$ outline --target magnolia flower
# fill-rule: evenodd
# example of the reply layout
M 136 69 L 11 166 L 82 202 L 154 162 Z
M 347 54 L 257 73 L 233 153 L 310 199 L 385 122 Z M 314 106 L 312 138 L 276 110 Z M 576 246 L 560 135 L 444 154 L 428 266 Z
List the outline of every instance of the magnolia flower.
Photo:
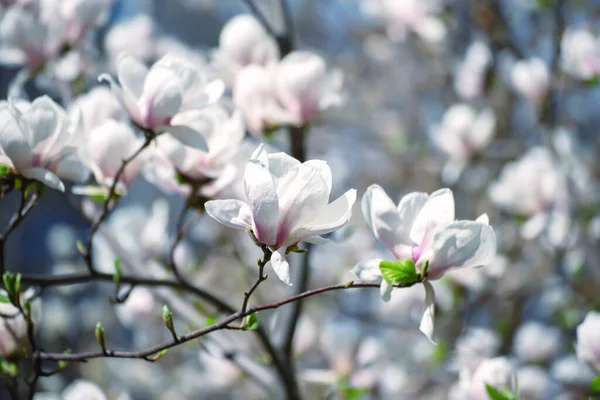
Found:
M 108 119 L 105 123 L 92 130 L 80 148 L 80 157 L 92 172 L 97 182 L 101 186 L 100 193 L 107 194 L 124 160 L 130 157 L 142 147 L 144 140 L 137 137 L 129 124 Z M 129 162 L 119 177 L 115 193 L 125 194 L 145 164 L 147 152 L 143 151 L 139 155 Z M 74 193 L 81 194 L 88 194 L 99 193 L 96 187 L 79 187 L 74 189 Z
M 600 312 L 590 311 L 587 314 L 584 320 L 577 328 L 577 341 L 576 348 L 577 358 L 581 361 L 586 363 L 592 367 L 598 373 L 600 373 L 600 337 L 598 334 L 600 327 Z
M 510 73 L 511 80 L 514 87 L 518 92 L 532 102 L 537 103 L 541 101 L 545 96 L 550 84 L 550 74 L 547 65 L 539 58 L 535 57 L 528 60 L 524 60 L 518 61 L 514 64 Z
M 215 200 L 207 202 L 205 206 L 208 214 L 220 223 L 233 228 L 251 230 L 258 241 L 270 247 L 273 251 L 270 263 L 280 280 L 290 285 L 289 265 L 285 258 L 287 249 L 296 245 L 301 241 L 318 244 L 328 241 L 320 236 L 337 230 L 349 220 L 356 197 L 356 190 L 352 189 L 328 205 L 332 182 L 331 170 L 325 161 L 311 160 L 302 163 L 284 153 L 267 154 L 261 144 L 246 165 L 244 180 L 247 202 L 236 200 Z
M 108 81 L 114 93 L 119 101 L 128 112 L 134 122 L 142 127 L 159 133 L 167 130 L 172 135 L 186 144 L 198 147 L 203 145 L 200 134 L 189 127 L 179 123 L 183 112 L 204 107 L 217 101 L 223 93 L 224 85 L 222 81 L 216 80 L 208 82 L 206 77 L 194 66 L 183 59 L 169 55 L 165 56 L 158 61 L 149 69 L 135 57 L 129 54 L 121 54 L 117 60 L 117 74 L 122 87 L 118 86 L 114 80 L 107 74 L 102 74 L 98 79 Z
M 79 127 L 71 121 L 66 112 L 46 95 L 38 98 L 32 103 L 24 103 L 0 102 L 0 164 L 7 165 L 20 175 L 26 178 L 39 181 L 52 188 L 64 191 L 64 185 L 61 179 L 71 180 L 75 182 L 82 182 L 86 180 L 89 172 L 83 165 L 78 157 L 77 150 L 79 139 Z
M 586 80 L 594 78 L 600 74 L 600 47 L 597 38 L 587 30 L 583 29 L 576 30 L 572 29 L 567 29 L 563 35 L 561 45 L 561 62 L 562 68 L 577 79 Z
M 221 32 L 219 39 L 219 47 L 213 55 L 213 60 L 218 70 L 223 70 L 226 75 L 226 81 L 230 86 L 235 82 L 235 78 L 240 71 L 246 66 L 254 64 L 264 66 L 279 61 L 279 50 L 276 41 L 268 34 L 260 23 L 252 15 L 245 14 L 234 17 L 226 23 Z
M 73 44 L 77 43 L 90 31 L 98 26 L 106 20 L 108 16 L 109 7 L 111 6 L 112 0 L 63 0 L 57 4 L 59 14 L 63 21 L 65 30 L 65 36 L 68 43 Z
M 367 190 L 362 200 L 363 215 L 376 238 L 390 250 L 397 260 L 411 260 L 421 277 L 426 293 L 425 308 L 419 329 L 431 340 L 433 334 L 434 294 L 430 280 L 438 279 L 450 270 L 483 266 L 493 262 L 496 254 L 496 234 L 488 223 L 488 218 L 485 213 L 475 221 L 461 220 L 455 221 L 453 193 L 448 189 L 441 189 L 429 195 L 425 193 L 414 192 L 403 197 L 397 207 L 381 187 L 373 184 Z M 382 273 L 380 267 L 381 259 L 369 259 L 358 264 L 352 271 L 359 279 L 367 281 L 378 281 L 382 279 Z M 384 279 L 381 283 L 381 294 L 384 301 L 389 301 L 393 285 Z
M 96 86 L 88 92 L 72 102 L 68 110 L 70 116 L 74 119 L 80 117 L 82 121 L 84 136 L 87 137 L 94 129 L 110 120 L 124 121 L 127 115 L 110 90 L 104 86 Z
M 439 2 L 436 0 L 405 0 L 400 2 L 396 0 L 363 0 L 361 4 L 363 9 L 368 13 L 386 22 L 386 28 L 388 37 L 393 40 L 405 40 L 409 32 L 414 32 L 424 39 L 430 42 L 437 42 L 443 39 L 446 34 L 446 29 L 444 25 L 435 15 L 439 8 Z
M 34 11 L 17 6 L 13 6 L 6 11 L 0 20 L 0 63 L 8 65 L 26 65 L 30 71 L 37 72 L 45 65 L 47 61 L 52 59 L 58 54 L 62 41 L 62 29 L 60 21 L 54 20 L 46 23 L 36 16 Z
M 120 54 L 127 53 L 145 62 L 149 62 L 156 58 L 155 45 L 156 27 L 154 22 L 151 17 L 145 14 L 139 14 L 132 18 L 114 25 L 107 33 L 104 40 L 104 46 L 110 66 L 116 65 Z
M 6 359 L 8 359 L 20 350 L 22 346 L 27 339 L 27 323 L 24 316 L 20 314 L 19 309 L 9 302 L 0 302 L 0 356 Z M 38 319 L 40 313 L 39 304 L 37 301 L 32 308 L 32 313 L 34 321 Z M 28 289 L 22 296 L 22 300 L 31 300 L 34 294 L 32 289 Z M 8 295 L 6 291 L 0 289 L 0 296 L 7 297 Z M 9 316 L 11 318 L 5 318 Z
M 533 238 L 537 236 L 545 229 L 553 226 L 559 230 L 560 224 L 552 224 L 556 222 L 561 222 L 566 212 L 568 191 L 566 179 L 559 169 L 550 151 L 543 147 L 533 147 L 519 160 L 505 165 L 498 181 L 490 185 L 488 194 L 493 203 L 509 211 L 530 217 L 521 228 L 521 234 L 526 238 Z
M 492 61 L 492 54 L 487 44 L 481 41 L 477 41 L 469 46 L 465 58 L 459 66 L 456 73 L 454 87 L 458 95 L 463 98 L 468 100 L 476 98 L 482 95 L 485 85 L 486 73 Z
M 279 64 L 266 67 L 254 65 L 245 68 L 238 75 L 233 92 L 234 102 L 243 112 L 249 130 L 254 133 L 259 133 L 276 126 L 286 124 L 300 126 L 310 122 L 316 118 L 321 111 L 341 103 L 340 92 L 343 76 L 339 70 L 328 72 L 325 62 L 321 57 L 313 53 L 304 51 L 298 51 L 288 54 Z
M 232 162 L 233 157 L 237 154 L 243 141 L 245 134 L 243 119 L 239 111 L 229 112 L 224 106 L 216 105 L 204 109 L 192 111 L 185 113 L 186 124 L 200 133 L 209 147 L 207 152 L 184 145 L 168 134 L 162 135 L 156 139 L 157 144 L 149 165 L 145 172 L 146 178 L 168 193 L 176 193 L 186 196 L 192 195 L 192 186 L 187 183 L 181 183 L 181 176 L 188 182 L 194 183 L 199 185 L 198 191 L 193 195 L 198 195 L 208 199 L 214 197 L 231 184 L 237 176 L 237 168 Z
M 445 164 L 442 176 L 445 182 L 452 183 L 458 179 L 462 171 L 472 157 L 486 148 L 492 140 L 495 129 L 495 115 L 491 109 L 486 109 L 478 113 L 471 107 L 465 104 L 457 104 L 452 106 L 446 111 L 440 124 L 433 132 L 432 139 L 436 146 L 450 157 L 449 161 Z
M 513 390 L 515 386 L 515 372 L 509 361 L 504 357 L 497 357 L 490 359 L 484 360 L 479 366 L 473 375 L 470 381 L 470 388 L 469 392 L 471 400 L 487 400 L 490 398 L 485 385 L 489 385 L 501 391 L 507 390 Z
M 278 64 L 275 75 L 275 91 L 279 100 L 297 125 L 303 125 L 315 119 L 319 112 L 333 106 L 341 105 L 342 100 L 340 94 L 343 78 L 343 73 L 339 70 L 328 71 L 325 60 L 317 54 L 306 51 L 297 51 L 289 54 Z
M 103 392 L 95 383 L 82 379 L 78 379 L 70 384 L 63 392 L 61 398 L 64 400 L 107 400 L 106 396 Z
M 538 322 L 528 322 L 519 327 L 514 336 L 513 342 L 514 346 L 514 353 L 521 359 L 526 362 L 533 363 L 537 363 L 547 361 L 553 359 L 559 352 L 561 345 L 561 338 L 560 331 L 557 327 L 546 326 Z

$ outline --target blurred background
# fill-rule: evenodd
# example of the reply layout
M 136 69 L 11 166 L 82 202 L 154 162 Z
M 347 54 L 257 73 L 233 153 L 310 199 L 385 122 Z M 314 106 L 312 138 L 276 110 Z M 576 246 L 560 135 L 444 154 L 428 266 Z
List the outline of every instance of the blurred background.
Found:
M 513 385 L 516 376 L 522 399 L 587 399 L 600 357 L 594 363 L 577 352 L 578 327 L 590 311 L 600 311 L 600 166 L 598 137 L 600 94 L 599 0 L 289 0 L 295 49 L 312 51 L 324 59 L 328 69 L 343 72 L 340 104 L 322 111 L 310 124 L 306 138 L 307 159 L 326 159 L 333 173 L 332 200 L 353 187 L 359 195 L 350 224 L 327 244 L 311 247 L 309 288 L 349 281 L 352 266 L 373 255 L 391 260 L 392 255 L 375 239 L 363 220 L 359 202 L 367 186 L 380 184 L 396 203 L 406 193 L 449 187 L 454 192 L 457 219 L 474 219 L 487 212 L 499 239 L 497 261 L 486 267 L 449 273 L 436 282 L 436 346 L 417 330 L 425 296 L 421 286 L 395 291 L 389 304 L 382 302 L 376 289 L 336 291 L 306 300 L 294 344 L 294 361 L 304 399 L 479 399 L 472 382 L 490 374 L 490 362 L 501 360 L 498 385 Z M 99 73 L 114 73 L 117 54 L 128 50 L 149 65 L 166 54 L 179 54 L 211 75 L 227 80 L 216 56 L 223 47 L 222 29 L 233 17 L 251 13 L 244 0 L 114 0 L 108 8 L 106 19 L 92 32 L 77 67 L 56 61 L 24 86 L 30 99 L 47 93 L 67 109 L 96 85 Z M 139 360 L 101 359 L 72 364 L 60 374 L 40 379 L 38 399 L 65 398 L 80 378 L 94 382 L 108 399 L 193 399 L 282 398 L 277 379 L 255 336 L 247 332 L 219 332 L 173 350 L 155 364 Z M 111 349 L 140 349 L 171 338 L 161 319 L 162 304 L 170 303 L 179 333 L 199 328 L 214 316 L 214 308 L 184 293 L 135 287 L 125 304 L 110 304 L 115 285 L 105 282 L 44 289 L 40 296 L 39 340 L 45 350 L 55 352 L 96 350 L 94 327 L 101 320 Z M 110 216 L 97 241 L 94 254 L 101 269 L 111 273 L 116 256 L 122 258 L 126 272 L 166 277 L 164 261 L 185 197 L 167 192 L 142 173 Z M 7 242 L 6 266 L 12 272 L 53 274 L 87 271 L 75 243 L 87 239 L 94 203 L 68 192 L 48 191 Z M 196 221 L 175 254 L 181 270 L 190 281 L 219 295 L 235 306 L 256 275 L 256 258 L 262 255 L 245 233 L 226 228 L 193 211 L 187 219 Z M 260 142 L 274 151 L 291 151 L 286 128 L 266 135 L 248 130 L 231 161 L 239 170 Z M 253 1 L 276 32 L 284 35 L 287 27 L 279 0 Z M 290 288 L 271 278 L 256 292 L 255 305 L 290 296 Z M 23 65 L 7 65 L 0 67 L 0 92 L 5 100 Z M 18 206 L 17 192 L 2 198 L 0 224 L 5 227 Z M 278 318 L 284 318 L 287 308 L 259 315 L 261 325 L 276 338 Z M 241 173 L 217 198 L 241 197 Z M 299 265 L 305 255 L 292 255 L 292 267 Z M 232 84 L 225 99 L 235 106 Z M 0 17 L 0 38 L 6 29 Z

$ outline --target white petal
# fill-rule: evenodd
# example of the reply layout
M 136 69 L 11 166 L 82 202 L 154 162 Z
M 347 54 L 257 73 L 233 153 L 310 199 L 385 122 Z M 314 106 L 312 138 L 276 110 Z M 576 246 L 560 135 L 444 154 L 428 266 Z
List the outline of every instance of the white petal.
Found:
M 146 128 L 153 129 L 161 127 L 169 123 L 171 118 L 178 112 L 182 104 L 183 88 L 179 79 L 173 72 L 165 68 L 152 68 L 149 72 L 144 83 L 143 92 L 137 104 L 141 112 L 142 123 Z
M 332 184 L 332 175 L 331 170 L 329 166 L 326 161 L 320 160 L 309 160 L 303 163 L 306 165 L 312 167 L 318 170 L 325 181 L 329 189 L 328 196 L 331 192 Z
M 255 150 L 252 154 L 250 158 L 250 160 L 256 160 L 268 168 L 269 168 L 269 160 L 270 158 L 267 152 L 264 147 L 264 144 L 261 143 Z
M 317 245 L 329 243 L 329 239 L 321 237 L 322 236 L 313 236 L 311 237 L 302 239 L 304 240 L 302 241 L 309 243 Z
M 88 178 L 90 174 L 89 169 L 81 162 L 74 149 L 71 153 L 67 153 L 63 155 L 54 167 L 55 174 L 62 179 L 66 179 L 74 182 L 81 183 L 85 182 Z
M 44 154 L 52 145 L 56 141 L 62 141 L 66 138 L 55 137 L 55 133 L 59 133 L 64 132 L 65 135 L 69 134 L 66 129 L 62 129 L 57 132 L 58 125 L 57 106 L 48 96 L 42 96 L 34 101 L 28 109 L 21 115 L 21 121 L 25 128 L 29 143 L 32 149 L 40 154 Z
M 285 248 L 281 248 L 276 251 L 272 253 L 270 262 L 273 269 L 277 275 L 280 280 L 285 283 L 289 286 L 293 286 L 290 280 L 289 265 L 288 261 L 285 258 L 284 254 Z
M 381 281 L 382 279 L 381 271 L 379 267 L 380 263 L 384 259 L 378 258 L 374 258 L 370 259 L 367 259 L 360 262 L 353 267 L 350 272 L 358 279 L 365 282 L 372 283 L 376 283 Z
M 549 217 L 548 213 L 542 212 L 544 213 L 539 213 L 528 219 L 520 228 L 520 232 L 522 237 L 529 240 L 534 239 L 539 236 L 546 227 L 548 223 Z
M 261 243 L 272 245 L 276 242 L 279 213 L 279 203 L 275 183 L 266 166 L 255 160 L 251 160 L 247 162 L 244 178 L 245 193 L 248 201 L 254 222 L 254 234 Z
M 368 225 L 374 233 L 374 236 L 393 252 L 395 247 L 399 244 L 406 243 L 404 236 L 401 231 L 402 226 L 400 216 L 394 203 L 383 189 L 378 185 L 374 184 L 369 187 L 363 196 L 362 201 L 362 209 L 363 215 Z
M 148 68 L 133 55 L 126 53 L 122 53 L 117 57 L 116 65 L 117 75 L 123 88 L 131 93 L 137 98 L 141 97 L 143 92 L 145 79 L 148 73 Z
M 276 178 L 280 178 L 286 174 L 290 169 L 302 163 L 298 160 L 283 152 L 268 154 L 268 160 L 267 164 L 269 168 L 270 173 Z
M 407 236 L 404 240 L 409 240 L 408 236 L 415 220 L 421 210 L 429 197 L 428 193 L 420 192 L 412 192 L 402 197 L 397 207 L 401 222 L 402 230 Z
M 416 243 L 422 243 L 427 237 L 431 237 L 437 232 L 443 229 L 453 222 L 455 218 L 455 207 L 453 194 L 450 189 L 445 188 L 437 191 L 431 194 L 419 212 L 414 221 L 410 234 L 410 238 Z
M 99 76 L 98 79 L 99 82 L 108 82 L 111 90 L 117 99 L 120 105 L 128 111 L 133 120 L 141 124 L 144 122 L 141 119 L 140 111 L 137 104 L 137 100 L 134 95 L 130 92 L 122 89 L 109 74 L 104 73 Z
M 204 151 L 209 151 L 205 140 L 199 132 L 188 126 L 180 125 L 172 125 L 164 129 L 180 142 L 185 145 Z
M 455 221 L 445 229 L 434 236 L 427 253 L 431 255 L 429 262 L 429 279 L 437 279 L 450 269 L 475 267 L 482 266 L 492 263 L 495 259 L 497 248 L 497 242 L 496 235 L 492 227 L 483 223 L 471 221 Z
M 214 200 L 206 202 L 205 207 L 207 214 L 220 223 L 229 227 L 237 229 L 251 229 L 252 225 L 249 208 L 243 201 L 230 199 L 228 200 Z
M 388 302 L 391 298 L 391 294 L 394 288 L 392 284 L 385 280 L 381 281 L 380 291 L 380 295 L 382 299 L 384 302 Z
M 317 235 L 321 235 L 335 231 L 347 223 L 351 216 L 352 212 L 352 208 L 356 200 L 356 189 L 349 190 L 333 202 L 321 209 L 314 219 L 309 225 L 303 226 L 291 233 L 288 242 L 293 243 L 300 241 L 307 241 L 307 239 Z
M 419 328 L 433 344 L 437 343 L 433 340 L 434 326 L 435 302 L 435 295 L 433 287 L 430 282 L 424 280 L 423 285 L 425 289 L 425 302 L 424 309 L 421 321 Z
M 47 186 L 54 189 L 64 192 L 65 188 L 63 182 L 53 173 L 45 169 L 41 168 L 30 168 L 22 171 L 22 175 L 27 178 L 39 181 L 43 183 Z
M 17 121 L 9 109 L 6 103 L 2 103 L 0 106 L 0 146 L 2 150 L 11 161 L 15 167 L 19 170 L 23 169 L 30 165 L 31 161 L 31 149 Z
M 221 98 L 224 93 L 226 88 L 224 82 L 221 80 L 217 79 L 210 82 L 205 86 L 204 90 L 207 97 L 206 104 L 212 104 L 216 102 Z
M 485 213 L 481 215 L 474 221 L 477 222 L 482 223 L 486 225 L 489 225 L 489 216 L 486 214 L 488 213 Z

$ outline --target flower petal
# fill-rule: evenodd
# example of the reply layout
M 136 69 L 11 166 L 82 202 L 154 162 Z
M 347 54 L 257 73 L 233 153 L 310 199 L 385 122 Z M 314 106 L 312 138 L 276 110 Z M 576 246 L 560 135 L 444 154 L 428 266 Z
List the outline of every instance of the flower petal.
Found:
M 370 258 L 372 259 L 367 259 L 360 262 L 353 267 L 350 272 L 358 279 L 365 282 L 374 283 L 380 282 L 382 279 L 381 271 L 379 267 L 380 263 L 384 259 L 378 258 Z
M 207 214 L 220 223 L 226 226 L 237 229 L 252 229 L 252 224 L 250 211 L 245 203 L 239 200 L 228 199 L 230 200 L 213 200 L 206 202 L 205 207 Z
M 142 123 L 140 111 L 137 104 L 137 100 L 134 95 L 130 92 L 122 89 L 109 74 L 103 73 L 98 78 L 99 83 L 104 81 L 109 83 L 110 89 L 117 99 L 120 105 L 127 110 L 133 120 L 140 124 Z
M 264 144 L 261 143 L 255 150 L 252 154 L 250 158 L 250 160 L 256 160 L 260 163 L 268 168 L 270 167 L 269 161 L 270 157 L 264 147 Z
M 382 280 L 381 282 L 380 289 L 380 294 L 381 298 L 384 302 L 388 302 L 391 298 L 391 294 L 394 288 L 392 283 L 390 283 L 386 280 Z
M 17 121 L 11 112 L 6 102 L 2 102 L 0 105 L 0 146 L 2 151 L 11 161 L 16 169 L 20 171 L 30 165 L 31 161 L 31 149 Z
M 374 184 L 369 187 L 363 196 L 362 201 L 362 209 L 365 220 L 373 232 L 375 237 L 397 256 L 396 252 L 394 252 L 394 248 L 400 244 L 410 245 L 411 243 L 407 242 L 401 230 L 402 222 L 396 206 L 384 190 L 378 185 Z M 410 218 L 407 214 L 406 218 Z
M 28 109 L 21 115 L 21 122 L 24 127 L 27 138 L 32 150 L 39 154 L 45 155 L 46 151 L 52 146 L 53 142 L 59 142 L 64 141 L 65 137 L 57 137 L 56 133 L 62 133 L 68 135 L 67 129 L 62 129 L 58 132 L 57 131 L 59 121 L 57 117 L 57 105 L 47 96 L 42 96 L 34 101 Z
M 21 172 L 23 176 L 27 178 L 39 181 L 51 188 L 63 192 L 65 191 L 65 187 L 62 181 L 53 173 L 43 168 L 30 168 Z
M 148 68 L 133 55 L 126 53 L 121 53 L 116 60 L 116 65 L 117 75 L 123 88 L 133 94 L 136 98 L 140 98 L 142 95 L 144 87 L 144 82 L 148 73 Z
M 429 279 L 437 279 L 449 270 L 459 268 L 467 268 L 481 266 L 489 264 L 494 261 L 497 249 L 497 242 L 496 235 L 492 227 L 483 223 L 471 221 L 455 221 L 445 229 L 434 236 L 430 247 L 427 251 L 427 256 L 422 257 L 426 260 L 429 255 Z
M 318 170 L 323 178 L 327 185 L 329 190 L 328 195 L 331 193 L 332 183 L 332 175 L 331 170 L 327 162 L 322 160 L 309 160 L 303 163 L 306 165 L 312 167 Z
M 425 302 L 424 309 L 421 321 L 419 328 L 433 344 L 437 343 L 433 340 L 434 326 L 435 302 L 435 295 L 433 287 L 430 282 L 424 280 L 423 285 L 425 289 Z
M 356 189 L 350 189 L 337 199 L 320 210 L 318 214 L 312 218 L 312 222 L 293 231 L 288 238 L 287 242 L 291 244 L 300 241 L 307 241 L 307 239 L 318 235 L 321 235 L 335 231 L 348 222 L 352 213 L 352 208 L 356 200 Z
M 410 237 L 414 243 L 422 244 L 427 242 L 432 236 L 452 223 L 455 218 L 455 206 L 453 194 L 450 189 L 444 188 L 437 191 L 431 194 L 419 212 L 415 219 L 410 233 Z
M 256 160 L 251 159 L 247 162 L 244 179 L 245 192 L 252 215 L 254 223 L 254 233 L 259 241 L 265 244 L 272 245 L 276 243 L 278 221 L 279 217 L 279 201 L 277 195 L 276 187 L 272 177 L 267 167 Z
M 273 176 L 278 179 L 285 175 L 290 169 L 296 166 L 302 164 L 298 160 L 283 152 L 269 154 L 267 163 L 270 172 Z
M 143 92 L 137 104 L 141 112 L 142 121 L 138 121 L 147 128 L 152 129 L 159 128 L 169 123 L 171 118 L 178 112 L 181 106 L 183 93 L 184 89 L 181 84 L 180 79 L 171 70 L 164 68 L 152 68 L 148 73 L 144 83 Z
M 185 145 L 204 151 L 208 151 L 207 143 L 204 138 L 199 132 L 188 126 L 182 125 L 172 125 L 164 129 L 180 142 Z
M 285 248 L 281 248 L 276 251 L 272 253 L 270 262 L 273 269 L 277 275 L 280 280 L 285 283 L 289 286 L 293 286 L 290 280 L 289 265 L 288 261 L 285 258 L 284 254 Z

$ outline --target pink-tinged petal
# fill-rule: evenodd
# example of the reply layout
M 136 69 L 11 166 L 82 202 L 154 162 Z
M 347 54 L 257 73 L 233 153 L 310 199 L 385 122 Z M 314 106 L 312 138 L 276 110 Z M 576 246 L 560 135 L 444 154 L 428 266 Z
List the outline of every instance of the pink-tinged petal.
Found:
M 284 255 L 285 249 L 281 248 L 276 251 L 272 253 L 270 263 L 273 269 L 280 280 L 289 286 L 293 286 L 290 280 L 289 264 Z
M 455 218 L 455 205 L 453 195 L 450 189 L 445 188 L 437 191 L 431 194 L 419 212 L 411 228 L 410 237 L 413 242 L 419 244 L 426 244 L 432 236 L 452 223 Z
M 362 201 L 362 207 L 363 215 L 368 225 L 373 232 L 375 237 L 380 241 L 395 254 L 394 248 L 401 244 L 410 245 L 411 243 L 407 242 L 402 232 L 402 222 L 396 206 L 384 190 L 380 186 L 375 184 L 369 187 L 363 196 Z
M 331 170 L 329 166 L 326 161 L 320 160 L 308 160 L 303 164 L 313 168 L 317 169 L 320 173 L 327 185 L 329 190 L 328 195 L 331 193 L 332 183 L 332 175 Z
M 290 245 L 294 243 L 287 237 L 293 234 L 296 230 L 304 228 L 315 220 L 317 224 L 321 222 L 315 218 L 327 205 L 329 198 L 328 188 L 319 171 L 315 169 L 301 164 L 291 169 L 277 181 L 277 196 L 279 200 L 279 223 L 277 235 L 277 244 L 282 245 L 286 244 Z
M 382 281 L 381 271 L 379 267 L 380 263 L 384 260 L 380 258 L 373 258 L 371 259 L 367 259 L 360 262 L 353 267 L 350 272 L 358 279 L 361 281 L 371 283 L 377 283 Z
M 133 120 L 138 124 L 143 125 L 143 120 L 142 122 L 140 111 L 137 104 L 137 100 L 135 96 L 130 92 L 122 89 L 109 74 L 103 73 L 98 78 L 98 82 L 108 82 L 111 90 L 122 107 L 127 110 Z
M 384 302 L 388 302 L 391 298 L 391 294 L 394 288 L 392 283 L 390 283 L 386 280 L 382 280 L 381 283 L 380 290 L 380 294 L 381 298 Z
M 47 152 L 54 142 L 59 141 L 64 141 L 65 138 L 58 137 L 57 133 L 64 132 L 65 135 L 69 135 L 66 129 L 62 129 L 58 132 L 59 124 L 56 104 L 47 96 L 42 96 L 34 101 L 28 109 L 24 111 L 21 117 L 21 121 L 22 125 L 25 129 L 24 133 L 27 137 L 29 143 L 33 151 L 41 155 Z
M 53 173 L 45 169 L 41 168 L 30 168 L 21 172 L 24 177 L 41 182 L 50 188 L 58 190 L 62 192 L 65 192 L 65 187 L 62 181 Z
M 433 287 L 430 282 L 424 280 L 423 284 L 425 291 L 425 302 L 424 309 L 419 328 L 421 332 L 425 334 L 428 339 L 434 344 L 437 343 L 433 340 L 434 328 L 435 300 L 435 295 Z
M 21 172 L 31 164 L 31 149 L 28 142 L 24 136 L 20 126 L 8 107 L 6 103 L 0 103 L 0 146 L 2 151 L 11 161 L 14 167 Z
M 412 192 L 402 197 L 397 208 L 401 222 L 400 222 L 402 231 L 405 236 L 404 240 L 406 243 L 410 243 L 410 231 L 418 214 L 425 204 L 430 196 L 426 193 L 420 192 Z
M 270 172 L 274 178 L 278 179 L 285 175 L 289 170 L 296 166 L 301 164 L 298 160 L 283 152 L 269 154 L 267 164 Z
M 207 214 L 220 223 L 226 226 L 237 229 L 252 229 L 252 223 L 250 213 L 248 207 L 243 201 L 230 199 L 228 200 L 214 200 L 206 202 L 205 207 Z
M 455 221 L 445 229 L 434 236 L 432 240 L 431 245 L 419 261 L 418 265 L 429 257 L 429 279 L 438 279 L 446 272 L 452 269 L 461 268 L 468 268 L 487 265 L 493 262 L 495 258 L 497 250 L 497 242 L 496 235 L 492 227 L 482 223 L 471 221 Z
M 352 212 L 352 208 L 356 200 L 356 189 L 351 189 L 337 199 L 320 210 L 316 216 L 313 216 L 311 221 L 308 225 L 302 226 L 292 232 L 287 240 L 288 245 L 300 241 L 308 241 L 307 239 L 314 236 L 326 234 L 335 231 L 347 223 L 351 216 Z
M 188 126 L 182 125 L 171 125 L 173 126 L 166 127 L 165 130 L 180 142 L 185 145 L 204 151 L 209 151 L 205 140 L 199 132 Z
M 247 162 L 244 178 L 245 192 L 253 218 L 254 224 L 254 233 L 259 241 L 264 244 L 273 245 L 276 243 L 279 214 L 279 202 L 276 187 L 267 167 L 256 160 L 251 160 Z
M 181 107 L 184 88 L 182 86 L 179 77 L 167 68 L 152 68 L 148 73 L 145 80 L 142 94 L 137 103 L 137 105 L 141 113 L 143 124 L 146 128 L 153 129 L 159 128 L 170 123 L 171 119 L 175 116 Z
M 148 68 L 133 55 L 126 53 L 121 53 L 118 57 L 116 63 L 117 76 L 123 88 L 128 91 L 137 98 L 141 97 L 143 92 L 145 79 L 148 73 Z

